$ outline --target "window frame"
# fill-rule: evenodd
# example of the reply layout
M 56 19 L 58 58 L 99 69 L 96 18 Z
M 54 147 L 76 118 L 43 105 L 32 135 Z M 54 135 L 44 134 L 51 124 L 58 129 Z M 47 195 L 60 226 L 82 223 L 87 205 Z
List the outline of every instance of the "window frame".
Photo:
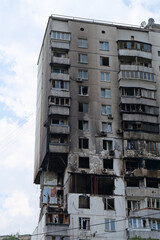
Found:
M 109 42 L 105 41 L 99 41 L 99 50 L 108 51 L 109 51 Z
M 78 38 L 78 47 L 81 48 L 88 48 L 88 40 L 84 38 Z
M 88 54 L 83 53 L 79 53 L 78 56 L 78 63 L 83 64 L 88 64 Z

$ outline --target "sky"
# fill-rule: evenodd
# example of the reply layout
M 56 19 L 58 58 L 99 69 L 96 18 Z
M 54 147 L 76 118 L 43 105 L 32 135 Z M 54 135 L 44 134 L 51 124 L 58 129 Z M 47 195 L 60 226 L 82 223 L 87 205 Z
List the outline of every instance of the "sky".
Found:
M 21 234 L 32 234 L 38 223 L 39 211 L 39 202 L 40 190 L 38 185 L 33 184 L 34 151 L 35 141 L 35 122 L 36 100 L 37 76 L 37 62 L 48 17 L 52 14 L 62 15 L 100 20 L 130 24 L 140 26 L 142 21 L 148 22 L 148 18 L 154 18 L 156 23 L 160 23 L 160 0 L 154 0 L 81 0 L 0 0 L 0 235 L 14 234 L 18 232 Z

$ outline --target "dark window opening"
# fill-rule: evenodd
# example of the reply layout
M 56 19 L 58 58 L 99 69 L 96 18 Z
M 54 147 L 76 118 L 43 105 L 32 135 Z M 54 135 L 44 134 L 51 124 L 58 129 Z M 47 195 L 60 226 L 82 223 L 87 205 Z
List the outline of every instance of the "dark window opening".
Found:
M 115 198 L 107 198 L 109 199 L 105 198 L 104 201 L 104 210 L 115 210 L 114 199 Z
M 126 178 L 127 187 L 139 187 L 139 179 L 135 178 L 128 178 L 127 180 Z
M 142 161 L 137 160 L 131 161 L 133 160 L 130 160 L 126 161 L 126 171 L 134 171 L 135 169 L 143 167 Z
M 145 160 L 145 165 L 148 170 L 160 170 L 160 161 L 158 160 Z
M 103 66 L 109 66 L 109 57 L 100 57 L 100 65 Z
M 113 159 L 103 159 L 103 168 L 106 169 L 113 169 Z
M 79 168 L 89 168 L 89 157 L 79 157 Z
M 88 149 L 89 147 L 89 139 L 83 138 L 84 139 L 80 138 L 79 141 L 79 148 Z
M 79 218 L 79 229 L 88 230 L 90 230 L 90 218 Z
M 47 224 L 69 224 L 69 215 L 62 214 L 58 214 L 54 213 L 56 214 L 47 214 Z
M 158 188 L 159 186 L 160 180 L 158 179 L 146 178 L 146 187 L 153 188 Z
M 70 192 L 73 193 L 91 194 L 98 195 L 113 195 L 114 187 L 114 180 L 115 179 L 104 176 L 84 174 L 72 174 L 70 181 Z
M 110 150 L 108 151 L 113 150 L 113 146 L 112 141 L 104 140 L 103 141 L 103 149 L 106 150 Z
M 80 196 L 79 197 L 79 208 L 84 208 L 89 209 L 90 207 L 90 197 L 89 197 L 86 195 L 82 195 Z

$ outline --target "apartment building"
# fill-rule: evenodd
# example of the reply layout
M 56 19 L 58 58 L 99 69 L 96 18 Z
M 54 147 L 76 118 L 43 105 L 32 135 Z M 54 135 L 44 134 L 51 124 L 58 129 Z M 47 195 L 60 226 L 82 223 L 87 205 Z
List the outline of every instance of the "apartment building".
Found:
M 144 239 L 151 238 L 160 240 L 160 137 L 159 132 L 160 78 L 160 24 L 156 24 L 153 19 L 148 19 L 148 24 L 142 22 L 141 26 L 135 26 L 116 24 L 86 19 L 81 19 L 54 15 L 49 17 L 38 61 L 37 113 L 36 128 L 35 163 L 34 182 L 40 185 L 40 213 L 39 222 L 32 238 L 48 240 L 75 239 L 80 240 L 117 239 L 121 240 L 128 239 L 137 235 Z

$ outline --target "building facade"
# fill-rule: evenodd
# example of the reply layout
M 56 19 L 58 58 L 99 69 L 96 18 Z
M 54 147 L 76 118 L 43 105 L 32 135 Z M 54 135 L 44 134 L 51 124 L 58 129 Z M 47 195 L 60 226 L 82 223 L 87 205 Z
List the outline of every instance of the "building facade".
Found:
M 121 240 L 128 239 L 136 235 L 146 239 L 150 237 L 154 239 L 160 239 L 160 143 L 159 126 L 160 84 L 160 25 L 154 23 L 153 19 L 149 19 L 148 24 L 142 23 L 141 27 L 127 26 L 83 19 L 71 18 L 50 15 L 39 56 L 38 65 L 37 109 L 36 130 L 35 163 L 34 183 L 40 184 L 41 193 L 40 200 L 40 213 L 39 222 L 34 234 L 37 239 L 52 240 L 86 239 L 91 240 L 117 239 Z

